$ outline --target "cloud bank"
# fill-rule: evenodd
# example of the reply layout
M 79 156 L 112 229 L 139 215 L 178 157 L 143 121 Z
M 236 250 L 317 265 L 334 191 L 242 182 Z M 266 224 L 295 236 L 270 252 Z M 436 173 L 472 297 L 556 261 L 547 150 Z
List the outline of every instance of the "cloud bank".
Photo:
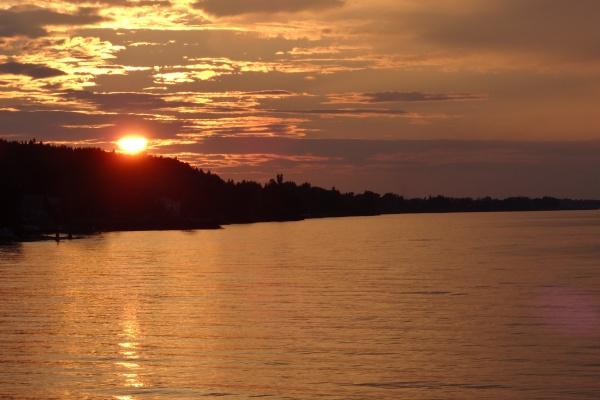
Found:
M 263 0 L 199 0 L 194 3 L 194 6 L 216 16 L 233 16 L 245 14 L 260 13 L 285 13 L 312 10 L 319 10 L 343 6 L 345 2 L 344 0 L 287 0 L 283 1 Z

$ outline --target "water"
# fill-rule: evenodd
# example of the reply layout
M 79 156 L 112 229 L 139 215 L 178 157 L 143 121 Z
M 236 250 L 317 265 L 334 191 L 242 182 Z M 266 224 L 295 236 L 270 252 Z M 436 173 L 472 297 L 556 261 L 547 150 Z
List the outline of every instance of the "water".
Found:
M 409 215 L 315 220 L 233 226 L 218 231 L 109 233 L 87 239 L 61 243 L 45 242 L 0 247 L 0 398 L 37 399 L 249 399 L 253 398 L 300 399 L 600 399 L 600 212 L 540 213 Z

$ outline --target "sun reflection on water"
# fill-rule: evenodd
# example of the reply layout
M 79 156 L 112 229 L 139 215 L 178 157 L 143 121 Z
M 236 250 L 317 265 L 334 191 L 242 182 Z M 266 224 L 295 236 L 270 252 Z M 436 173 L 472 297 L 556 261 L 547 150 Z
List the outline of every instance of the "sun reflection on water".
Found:
M 123 379 L 123 384 L 125 388 L 141 388 L 145 386 L 139 375 L 142 367 L 138 361 L 139 357 L 139 324 L 137 320 L 137 307 L 131 303 L 126 306 L 124 313 L 124 317 L 122 323 L 122 330 L 119 335 L 122 341 L 118 343 L 119 360 L 114 363 L 121 371 L 119 374 Z M 114 396 L 115 399 L 122 400 L 132 400 L 135 398 L 130 395 L 123 395 L 121 396 Z

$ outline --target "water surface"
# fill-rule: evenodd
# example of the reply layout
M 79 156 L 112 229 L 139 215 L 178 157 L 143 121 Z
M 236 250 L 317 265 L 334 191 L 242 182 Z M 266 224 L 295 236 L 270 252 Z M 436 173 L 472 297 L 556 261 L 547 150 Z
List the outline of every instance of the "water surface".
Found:
M 330 219 L 232 226 L 216 231 L 110 233 L 71 242 L 42 242 L 0 247 L 0 398 L 37 399 L 250 399 L 254 398 L 297 399 L 600 399 L 600 212 L 546 212 L 538 213 L 432 214 Z

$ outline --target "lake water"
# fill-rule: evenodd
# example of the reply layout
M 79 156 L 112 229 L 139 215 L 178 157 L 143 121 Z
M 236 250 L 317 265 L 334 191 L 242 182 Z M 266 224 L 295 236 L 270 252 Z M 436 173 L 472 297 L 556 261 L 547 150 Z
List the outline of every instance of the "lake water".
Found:
M 110 233 L 70 242 L 42 242 L 0 247 L 0 399 L 255 399 L 600 399 L 600 212 L 578 212 L 398 215 L 229 226 L 217 231 L 128 232 Z

